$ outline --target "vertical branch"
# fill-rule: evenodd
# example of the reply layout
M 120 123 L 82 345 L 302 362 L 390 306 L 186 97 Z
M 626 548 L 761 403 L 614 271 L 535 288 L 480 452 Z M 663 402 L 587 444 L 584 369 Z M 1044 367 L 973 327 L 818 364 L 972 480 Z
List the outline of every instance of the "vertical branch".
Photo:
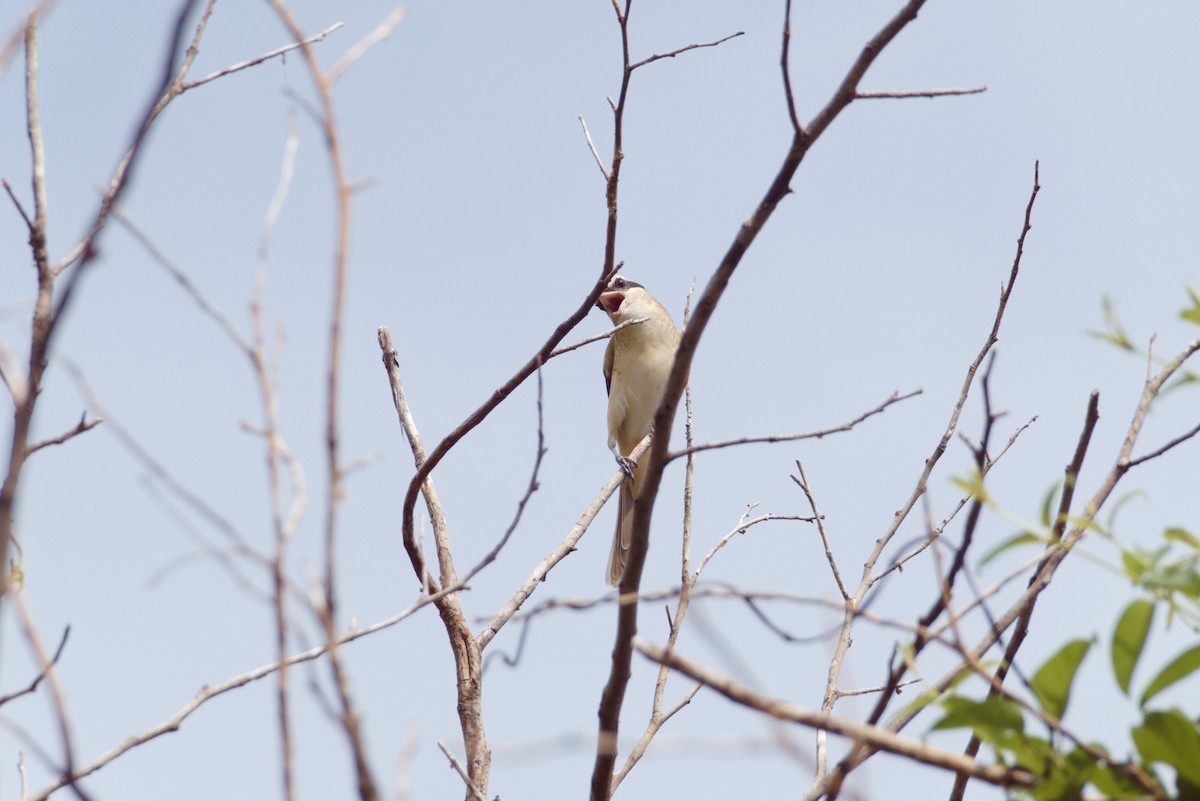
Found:
M 277 688 L 283 793 L 285 801 L 295 799 L 292 735 L 289 707 L 286 589 L 285 558 L 294 520 L 298 520 L 299 508 L 293 504 L 294 513 L 285 517 L 279 469 L 283 456 L 278 424 L 278 398 L 267 361 L 263 308 L 270 237 L 290 188 L 298 144 L 293 114 L 284 150 L 283 161 L 276 190 L 263 223 L 251 309 L 252 343 L 249 354 L 257 378 L 262 405 L 266 459 L 272 523 L 275 536 L 275 550 L 271 560 L 276 637 L 276 652 L 279 665 Z M 298 495 L 295 500 L 302 505 L 302 497 Z
M 743 223 L 701 295 L 679 345 L 660 407 L 655 416 L 652 429 L 663 434 L 651 440 L 642 487 L 634 506 L 634 521 L 629 559 L 620 586 L 621 601 L 609 680 L 602 695 L 597 756 L 593 772 L 591 801 L 606 801 L 610 796 L 611 771 L 615 760 L 619 716 L 631 670 L 633 641 L 637 634 L 637 596 L 646 555 L 651 517 L 667 460 L 668 439 L 698 344 L 736 268 L 785 196 L 791 192 L 790 182 L 810 148 L 838 115 L 855 99 L 859 82 L 877 57 L 916 16 L 925 0 L 909 0 L 865 46 L 850 68 L 836 92 L 805 129 L 796 128 L 782 164 L 750 218 Z M 613 110 L 622 110 L 629 77 L 628 34 L 628 0 L 623 15 L 614 0 L 622 33 L 625 72 L 620 103 Z M 785 98 L 790 108 L 794 106 L 789 78 L 785 83 Z M 615 153 L 610 186 L 618 171 L 620 152 Z M 610 230 L 615 231 L 615 208 L 610 205 Z M 610 192 L 610 204 L 615 202 L 615 192 Z
M 64 785 L 69 785 L 81 801 L 88 801 L 88 796 L 80 786 L 76 774 L 73 739 L 65 695 L 58 677 L 57 656 L 52 656 L 45 646 L 38 634 L 23 592 L 19 589 L 10 596 L 14 603 L 20 628 L 25 639 L 28 644 L 49 687 L 64 756 L 64 760 L 60 777 Z
M 28 453 L 27 447 L 32 418 L 45 368 L 53 317 L 53 275 L 50 269 L 46 242 L 47 206 L 44 146 L 38 96 L 38 43 L 37 36 L 38 12 L 36 8 L 30 12 L 25 31 L 25 73 L 27 134 L 30 142 L 32 169 L 32 185 L 35 202 L 34 216 L 29 222 L 30 244 L 37 272 L 37 292 L 33 314 L 30 351 L 26 380 L 22 382 L 15 377 L 9 382 L 14 402 L 14 425 L 10 448 L 9 468 L 0 491 L 0 597 L 8 588 L 8 552 L 13 533 L 14 506 L 22 468 Z
M 349 682 L 337 644 L 336 548 L 337 514 L 342 494 L 343 471 L 339 460 L 338 397 L 341 344 L 351 218 L 351 188 L 347 176 L 333 104 L 333 86 L 329 74 L 322 69 L 310 44 L 304 43 L 300 49 L 314 82 L 319 100 L 320 122 L 331 167 L 336 205 L 335 242 L 333 272 L 333 291 L 326 373 L 326 418 L 325 435 L 327 478 L 325 530 L 325 573 L 319 615 L 324 626 L 331 668 L 340 703 L 340 718 L 353 754 L 360 798 L 364 801 L 376 801 L 378 794 L 368 761 L 358 712 L 350 694 Z M 305 36 L 283 0 L 271 0 L 272 7 L 297 42 L 305 42 Z
M 186 21 L 197 0 L 183 0 L 175 20 L 163 74 L 152 105 L 139 124 L 131 145 L 98 210 L 90 232 L 76 249 L 79 265 L 55 300 L 55 277 L 63 267 L 50 267 L 46 238 L 48 205 L 45 178 L 45 159 L 37 91 L 37 7 L 31 12 L 25 34 L 27 59 L 26 75 L 27 127 L 31 145 L 36 213 L 30 225 L 30 243 L 38 273 L 38 290 L 32 322 L 28 372 L 24 382 L 10 381 L 10 387 L 23 386 L 14 396 L 14 422 L 10 444 L 8 469 L 0 489 L 0 597 L 8 588 L 7 566 L 9 545 L 12 541 L 15 509 L 24 464 L 29 453 L 28 442 L 51 342 L 60 322 L 68 309 L 78 279 L 95 255 L 94 243 L 118 198 L 126 187 L 138 154 L 151 125 L 169 98 L 175 62 L 182 45 L 182 37 Z M 197 49 L 204 25 L 203 19 L 195 32 L 190 52 Z M 191 63 L 186 58 L 180 70 L 181 77 Z
M 602 693 L 600 704 L 597 750 L 591 782 L 590 801 L 607 801 L 611 797 L 618 744 L 619 719 L 625 692 L 631 673 L 632 641 L 636 633 L 637 604 L 636 583 L 630 584 L 630 573 L 636 573 L 639 580 L 644 558 L 644 543 L 641 557 L 637 556 L 638 545 L 635 533 L 631 561 L 620 583 L 617 636 L 613 652 L 611 673 Z M 625 0 L 623 12 L 617 0 L 613 0 L 621 37 L 622 61 L 622 78 L 617 102 L 612 105 L 614 126 L 612 159 L 606 187 L 607 215 L 604 268 L 609 271 L 615 263 L 615 246 L 618 216 L 618 192 L 623 153 L 623 120 L 629 85 L 632 76 L 628 24 L 632 0 Z M 631 585 L 634 593 L 626 591 Z
M 674 649 L 690 604 L 692 593 L 703 565 L 694 574 L 691 570 L 691 538 L 693 526 L 692 507 L 693 498 L 695 453 L 691 450 L 693 442 L 692 394 L 689 386 L 685 391 L 685 439 L 688 449 L 685 467 L 680 574 L 680 588 L 674 616 L 667 607 L 668 633 L 666 652 L 671 653 Z M 702 685 L 696 684 L 669 710 L 664 711 L 665 689 L 670 672 L 669 666 L 661 664 L 656 682 L 652 701 L 650 719 L 645 730 L 619 771 L 613 777 L 610 791 L 614 792 L 645 753 L 650 743 L 666 722 L 691 701 Z M 683 319 L 685 329 L 690 315 L 694 281 L 684 310 Z
M 1032 212 L 1040 188 L 1039 164 L 1035 161 L 1034 178 L 1008 279 L 1002 286 L 991 329 L 983 345 L 968 369 L 945 431 L 924 466 L 915 488 L 884 534 L 877 542 L 864 566 L 863 578 L 855 598 L 860 605 L 871 588 L 887 571 L 876 573 L 874 569 L 878 559 L 916 503 L 924 494 L 929 478 L 957 429 L 958 420 L 980 367 L 997 340 L 1008 302 L 1020 271 L 1026 237 L 1032 227 Z M 826 793 L 831 799 L 836 797 L 847 774 L 874 752 L 860 743 L 823 779 L 815 782 L 804 799 L 814 799 Z M 909 660 L 901 660 L 890 671 L 886 682 L 867 721 L 869 725 L 877 725 L 884 715 L 908 669 Z M 913 654 L 919 654 L 930 639 L 923 633 L 947 609 L 940 587 L 938 595 L 927 612 L 918 622 L 918 633 L 913 643 Z M 951 568 L 951 581 L 960 568 L 978 516 L 977 511 L 969 515 L 963 542 Z M 984 439 L 976 456 L 977 464 L 986 464 L 986 438 L 990 429 L 990 411 L 985 422 Z M 988 408 L 985 394 L 985 413 Z
M 791 23 L 792 0 L 785 0 L 785 16 L 783 28 L 780 62 L 786 104 L 790 122 L 795 136 L 802 133 L 802 127 L 799 121 L 795 106 L 795 102 L 790 73 L 790 57 Z

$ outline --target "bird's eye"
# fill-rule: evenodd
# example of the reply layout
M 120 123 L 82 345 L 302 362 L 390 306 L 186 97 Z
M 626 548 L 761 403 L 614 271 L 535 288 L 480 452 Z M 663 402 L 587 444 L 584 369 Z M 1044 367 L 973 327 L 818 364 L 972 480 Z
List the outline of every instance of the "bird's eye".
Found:
M 626 279 L 619 277 L 614 280 L 614 286 L 619 289 L 623 289 L 626 285 Z

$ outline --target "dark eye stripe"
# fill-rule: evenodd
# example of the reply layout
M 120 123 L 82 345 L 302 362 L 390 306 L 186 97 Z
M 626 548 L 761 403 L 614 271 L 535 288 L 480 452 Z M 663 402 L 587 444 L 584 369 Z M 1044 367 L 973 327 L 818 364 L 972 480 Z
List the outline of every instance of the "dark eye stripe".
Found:
M 618 276 L 611 281 L 609 287 L 612 289 L 620 290 L 632 288 L 645 288 L 640 283 Z

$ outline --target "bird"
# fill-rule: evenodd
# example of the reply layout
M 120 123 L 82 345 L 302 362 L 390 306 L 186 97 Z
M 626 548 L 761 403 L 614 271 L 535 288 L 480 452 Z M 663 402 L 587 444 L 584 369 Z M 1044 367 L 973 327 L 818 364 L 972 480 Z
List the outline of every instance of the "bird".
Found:
M 680 334 L 670 314 L 641 284 L 621 276 L 615 276 L 610 281 L 596 303 L 616 326 L 626 321 L 644 320 L 617 331 L 609 338 L 604 357 L 603 369 L 608 397 L 608 447 L 626 474 L 620 488 L 617 522 L 606 578 L 609 586 L 618 586 L 624 573 L 631 545 L 634 503 L 644 479 L 644 465 L 635 464 L 628 456 L 651 431 L 654 416 L 661 402 L 679 343 Z

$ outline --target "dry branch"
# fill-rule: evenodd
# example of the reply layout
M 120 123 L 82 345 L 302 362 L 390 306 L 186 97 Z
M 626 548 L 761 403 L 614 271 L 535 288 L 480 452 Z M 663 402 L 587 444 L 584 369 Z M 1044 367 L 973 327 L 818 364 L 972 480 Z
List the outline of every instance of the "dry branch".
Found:
M 998 765 L 984 765 L 974 760 L 903 737 L 885 729 L 835 717 L 827 713 L 813 712 L 797 705 L 764 696 L 712 670 L 638 638 L 633 647 L 652 661 L 667 665 L 714 690 L 735 702 L 780 720 L 792 722 L 844 736 L 851 740 L 931 766 L 954 771 L 961 771 L 1001 787 L 1029 787 L 1035 785 L 1037 777 L 1025 770 Z
M 654 418 L 654 431 L 670 432 L 698 344 L 736 268 L 783 198 L 791 192 L 790 183 L 806 154 L 835 118 L 854 100 L 860 80 L 879 54 L 917 14 L 925 0 L 910 0 L 864 47 L 832 97 L 805 129 L 795 125 L 794 135 L 779 170 L 750 218 L 743 223 L 700 297 L 681 339 L 661 404 Z M 637 603 L 621 604 L 610 673 L 601 701 L 597 756 L 593 770 L 591 801 L 609 801 L 612 766 L 615 762 L 618 722 L 631 669 L 632 643 L 637 631 Z M 620 587 L 622 597 L 636 598 L 648 546 L 648 535 L 652 512 L 667 461 L 668 436 L 661 436 L 652 440 L 642 487 L 635 504 L 632 543 L 628 562 Z M 629 53 L 628 20 L 630 0 L 626 0 L 624 14 L 614 0 L 621 32 L 624 70 L 619 100 L 614 106 L 615 126 L 613 163 L 608 189 L 609 225 L 608 248 L 614 241 L 616 218 L 616 182 L 621 161 L 622 113 L 632 71 Z M 794 122 L 794 102 L 787 66 L 787 50 L 790 37 L 790 20 L 785 19 L 781 61 L 784 77 L 785 98 Z
M 173 715 L 159 724 L 128 738 L 92 762 L 81 767 L 70 776 L 62 776 L 29 797 L 28 801 L 45 801 L 52 793 L 101 769 L 122 755 L 158 737 L 178 731 L 186 719 L 211 700 L 273 674 L 283 665 L 290 666 L 314 660 L 329 652 L 330 644 L 325 643 L 291 656 L 282 662 L 272 662 L 214 685 L 205 685 L 193 698 Z M 341 646 L 398 624 L 429 604 L 437 601 L 442 595 L 422 597 L 406 609 L 389 618 L 362 629 L 356 629 L 338 636 L 336 644 Z M 454 586 L 443 591 L 443 595 L 459 591 L 462 587 Z

